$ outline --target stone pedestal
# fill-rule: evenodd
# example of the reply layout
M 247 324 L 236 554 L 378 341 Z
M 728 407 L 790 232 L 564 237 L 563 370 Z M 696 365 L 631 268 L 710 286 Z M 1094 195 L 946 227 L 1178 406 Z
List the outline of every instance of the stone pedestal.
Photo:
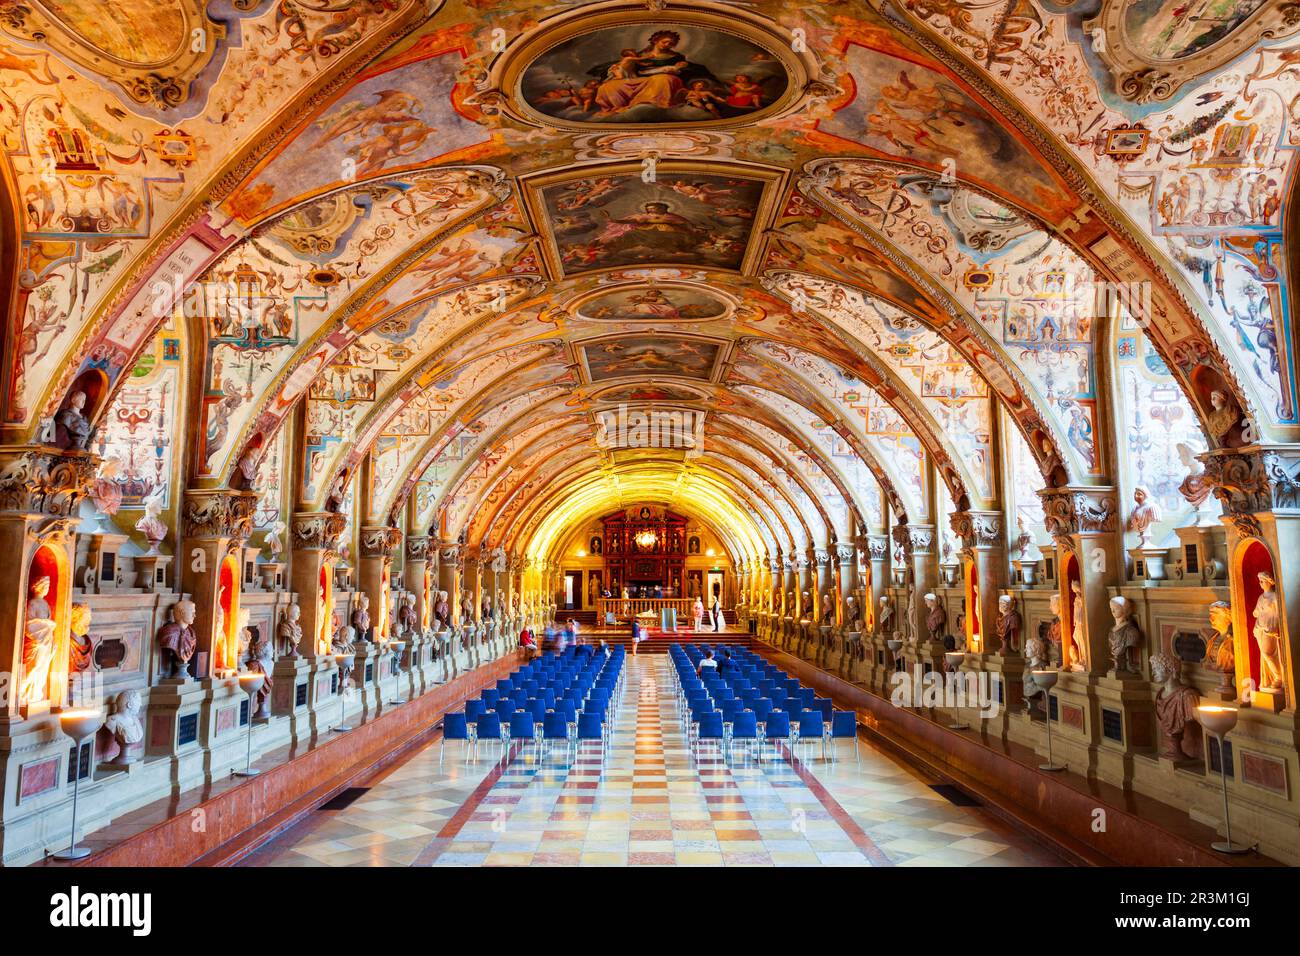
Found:
M 1099 717 L 1094 708 L 1095 684 L 1101 678 L 1082 672 L 1062 672 L 1055 687 L 1048 694 L 1056 700 L 1054 706 L 1050 699 L 1045 703 L 1050 717 L 1055 706 L 1052 728 L 1053 751 L 1056 762 L 1067 764 L 1072 771 L 1084 775 L 1094 771 L 1097 761 L 1096 753 L 1099 745 L 1100 734 Z M 1040 740 L 1034 747 L 1041 756 L 1047 757 L 1045 742 Z
M 285 658 L 275 661 L 272 673 L 273 686 L 271 700 L 271 711 L 274 716 L 289 718 L 291 734 L 295 740 L 308 739 L 313 732 L 311 716 L 309 710 L 311 695 L 310 681 L 312 668 L 310 662 L 304 658 Z
M 1155 721 L 1154 708 L 1148 683 L 1137 675 L 1112 674 L 1097 679 L 1095 687 L 1097 737 L 1097 776 L 1116 786 L 1131 787 L 1133 772 L 1133 756 L 1138 753 L 1156 753 L 1159 742 L 1159 731 Z
M 85 593 L 102 593 L 111 592 L 127 585 L 127 577 L 121 553 L 122 546 L 129 540 L 127 535 L 116 533 L 94 533 L 80 536 L 87 544 L 84 563 L 78 570 L 77 583 Z
M 357 642 L 352 677 L 354 691 L 360 710 L 360 720 L 374 718 L 379 706 L 378 680 L 379 674 L 379 651 L 377 645 Z
M 169 567 L 173 559 L 171 555 L 150 555 L 146 554 L 133 557 L 132 561 L 136 574 L 135 586 L 147 592 L 162 592 L 167 590 Z
M 265 562 L 258 566 L 258 572 L 261 578 L 262 589 L 274 592 L 284 590 L 286 581 L 286 565 L 282 562 Z
M 181 790 L 201 782 L 203 774 L 203 755 L 200 744 L 200 724 L 207 691 L 202 682 L 195 680 L 162 679 L 150 691 L 144 716 L 145 744 L 145 757 L 167 757 L 173 762 L 172 781 Z
M 1139 546 L 1128 550 L 1133 579 L 1147 586 L 1154 586 L 1168 579 L 1167 565 L 1169 549 L 1151 546 Z

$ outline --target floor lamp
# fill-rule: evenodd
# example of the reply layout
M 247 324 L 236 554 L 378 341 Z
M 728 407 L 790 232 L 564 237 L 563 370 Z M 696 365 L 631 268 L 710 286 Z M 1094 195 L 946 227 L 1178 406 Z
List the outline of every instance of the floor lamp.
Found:
M 1059 676 L 1058 671 L 1049 669 L 1031 671 L 1035 684 L 1041 688 L 1044 696 L 1045 720 L 1047 740 L 1047 750 L 1048 762 L 1038 766 L 1041 771 L 1058 772 L 1066 769 L 1065 765 L 1058 765 L 1053 762 L 1051 739 L 1051 730 L 1050 691 L 1057 683 Z
M 69 849 L 53 854 L 55 860 L 68 861 L 83 859 L 91 854 L 90 848 L 76 846 L 76 826 L 80 772 L 80 755 L 83 744 L 98 731 L 104 722 L 104 715 L 97 709 L 80 709 L 66 711 L 59 714 L 60 727 L 63 733 L 73 740 L 75 745 L 75 752 L 72 758 L 73 789 L 72 823 Z
M 1204 705 L 1196 707 L 1195 716 L 1206 732 L 1215 737 L 1219 745 L 1219 755 L 1224 811 L 1225 832 L 1226 840 L 1212 842 L 1211 847 L 1216 851 L 1227 854 L 1242 854 L 1248 852 L 1252 847 L 1233 842 L 1230 824 L 1228 790 L 1226 780 L 1227 755 L 1224 746 L 1225 737 L 1236 727 L 1238 719 L 1238 708 L 1213 705 Z
M 253 698 L 263 688 L 265 681 L 265 674 L 258 672 L 249 672 L 237 674 L 240 686 L 248 698 L 248 720 L 246 766 L 242 771 L 234 771 L 234 776 L 245 777 L 257 776 L 261 771 L 251 767 L 251 746 L 253 722 Z
M 966 658 L 966 653 L 962 651 L 948 651 L 944 655 L 946 665 L 955 676 L 959 683 L 962 679 L 962 674 L 959 668 Z M 955 730 L 970 729 L 970 725 L 960 719 L 960 710 L 958 704 L 958 718 L 956 722 L 948 725 L 946 729 Z

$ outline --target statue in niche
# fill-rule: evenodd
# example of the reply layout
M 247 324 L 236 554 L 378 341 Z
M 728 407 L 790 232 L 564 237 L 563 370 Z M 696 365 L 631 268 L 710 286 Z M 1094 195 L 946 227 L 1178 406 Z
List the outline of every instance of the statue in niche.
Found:
M 270 639 L 262 635 L 259 627 L 245 626 L 243 631 L 246 648 L 244 663 L 247 673 L 260 673 L 264 676 L 263 684 L 254 695 L 253 701 L 254 711 L 253 716 L 257 718 L 266 718 L 270 716 L 269 710 L 272 687 L 272 673 L 274 666 L 274 654 Z
M 356 652 L 355 641 L 356 631 L 351 625 L 343 625 L 334 632 L 331 639 L 330 653 L 339 659 L 340 681 L 340 692 L 345 683 L 349 680 L 354 668 L 354 661 L 353 656 Z
M 301 613 L 301 609 L 297 603 L 287 606 L 282 613 L 281 620 L 277 630 L 277 637 L 278 641 L 277 654 L 278 658 L 295 659 L 299 657 L 298 647 L 302 638 L 302 627 L 299 621 Z
M 67 406 L 55 414 L 55 424 L 62 427 L 65 441 L 60 443 L 60 447 L 65 449 L 72 448 L 83 450 L 87 449 L 94 432 L 93 426 L 83 413 L 87 400 L 86 392 L 78 390 L 72 393 Z
M 824 626 L 833 626 L 835 622 L 835 610 L 833 592 L 827 591 L 821 595 L 821 606 L 822 610 L 820 624 Z M 848 623 L 848 615 L 846 609 L 846 623 Z M 850 626 L 850 630 L 854 629 Z
M 880 598 L 880 608 L 877 620 L 877 632 L 887 637 L 893 637 L 894 609 L 891 597 L 887 594 L 882 594 Z
M 468 590 L 462 590 L 461 593 L 460 605 L 462 626 L 468 626 L 474 623 L 473 603 L 472 596 Z
M 800 594 L 800 602 L 799 609 L 804 618 L 807 618 L 812 608 L 811 593 L 803 590 Z
M 947 612 L 935 593 L 927 593 L 924 597 L 927 610 L 926 625 L 928 639 L 937 643 L 942 643 L 947 622 Z
M 786 593 L 785 616 L 792 617 L 795 611 L 795 592 L 792 590 Z
M 1222 601 L 1216 601 L 1209 606 L 1209 618 L 1211 626 L 1216 632 L 1207 644 L 1204 663 L 1211 665 L 1220 672 L 1220 682 L 1217 690 L 1221 699 L 1230 700 L 1236 697 L 1235 678 L 1235 648 L 1231 605 Z
M 1151 542 L 1150 538 L 1152 526 L 1161 519 L 1162 511 L 1145 487 L 1137 486 L 1133 494 L 1135 506 L 1126 523 L 1126 530 L 1137 533 L 1140 547 L 1149 547 Z
M 437 626 L 437 630 L 443 630 L 451 628 L 451 614 L 449 602 L 449 596 L 447 590 L 440 590 L 438 593 L 438 599 L 434 608 L 434 618 Z
M 96 669 L 93 659 L 93 644 L 89 638 L 88 633 L 91 621 L 91 610 L 86 604 L 74 603 L 71 607 L 69 621 L 70 632 L 68 662 L 68 671 L 70 683 L 75 683 L 78 674 Z
M 220 672 L 226 669 L 226 628 L 224 603 L 228 588 L 223 585 L 220 589 L 214 611 L 215 622 L 214 627 L 214 638 L 212 650 L 214 672 Z
M 1003 655 L 1019 653 L 1020 647 L 1020 636 L 1023 625 L 1021 616 L 1015 605 L 1011 596 L 1006 594 L 998 596 L 998 617 L 996 623 L 996 627 L 1000 642 L 999 652 Z
M 47 598 L 51 585 L 51 579 L 47 576 L 41 576 L 32 583 L 25 613 L 23 651 L 23 678 L 20 685 L 19 700 L 22 704 L 46 700 L 49 695 L 49 675 L 53 656 L 56 625 Z
M 400 597 L 395 617 L 395 634 L 399 639 L 408 640 L 414 640 L 418 633 L 418 621 L 415 609 L 415 595 L 411 593 L 404 593 Z
M 160 652 L 160 677 L 167 679 L 188 680 L 188 666 L 197 646 L 197 640 L 193 627 L 196 609 L 193 601 L 183 600 L 172 606 L 171 621 L 160 629 L 157 636 Z
M 113 702 L 112 711 L 98 733 L 96 751 L 100 760 L 121 765 L 133 762 L 135 758 L 130 753 L 131 746 L 140 743 L 145 735 L 140 715 L 142 704 L 139 692 L 135 688 L 118 693 Z
M 1178 488 L 1179 492 L 1198 512 L 1213 492 L 1213 485 L 1205 475 L 1204 465 L 1196 456 L 1195 450 L 1186 443 L 1177 443 L 1176 448 L 1181 463 L 1189 472 Z
M 1209 394 L 1211 410 L 1207 416 L 1206 423 L 1213 438 L 1222 446 L 1234 426 L 1238 423 L 1239 413 L 1235 404 L 1225 391 L 1216 388 Z
M 480 607 L 480 619 L 484 621 L 489 621 L 495 618 L 495 612 L 492 597 L 486 593 L 483 594 Z
M 369 595 L 364 592 L 360 592 L 357 597 L 357 604 L 350 616 L 350 622 L 355 634 L 355 641 L 362 643 L 371 643 L 373 639 L 373 630 L 369 610 Z
M 1070 586 L 1073 597 L 1073 615 L 1071 631 L 1072 659 L 1069 670 L 1078 672 L 1085 671 L 1088 665 L 1088 657 L 1086 641 L 1086 611 L 1080 581 L 1072 581 Z
M 1142 635 L 1141 631 L 1134 619 L 1134 610 L 1129 599 L 1123 596 L 1116 596 L 1110 600 L 1109 607 L 1115 623 L 1108 638 L 1114 673 L 1118 675 L 1137 674 L 1139 666 L 1138 656 Z
M 147 554 L 153 556 L 160 554 L 159 549 L 168 532 L 167 526 L 160 517 L 163 507 L 163 497 L 166 491 L 165 486 L 160 486 L 143 502 L 144 514 L 135 524 L 135 529 L 140 532 L 149 543 L 150 547 Z
M 1185 685 L 1181 678 L 1181 662 L 1166 652 L 1162 651 L 1150 657 L 1152 682 L 1158 687 L 1155 703 L 1157 721 L 1162 731 L 1161 756 L 1174 760 L 1200 758 L 1198 726 L 1194 715 L 1201 698 L 1195 688 Z
M 1281 639 L 1279 627 L 1279 611 L 1274 578 L 1270 573 L 1261 571 L 1256 577 L 1263 590 L 1255 604 L 1253 636 L 1258 647 L 1260 656 L 1260 689 L 1267 691 L 1282 691 L 1284 679 L 1281 656 Z
M 906 633 L 905 638 L 909 643 L 914 644 L 918 643 L 920 633 L 919 612 L 915 598 L 915 591 L 914 586 L 909 584 L 905 597 L 907 618 L 906 619 Z

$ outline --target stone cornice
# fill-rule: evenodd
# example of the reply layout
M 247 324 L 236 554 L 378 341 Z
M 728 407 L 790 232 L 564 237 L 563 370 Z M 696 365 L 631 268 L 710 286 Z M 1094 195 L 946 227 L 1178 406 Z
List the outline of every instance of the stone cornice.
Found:
M 0 446 L 0 511 L 24 513 L 56 518 L 76 517 L 79 504 L 88 494 L 98 468 L 99 458 L 84 451 L 62 451 L 48 446 Z

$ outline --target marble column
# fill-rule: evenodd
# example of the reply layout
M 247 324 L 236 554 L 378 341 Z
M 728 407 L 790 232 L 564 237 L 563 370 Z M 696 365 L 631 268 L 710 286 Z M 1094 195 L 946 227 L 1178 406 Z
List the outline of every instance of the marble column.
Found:
M 405 560 L 403 566 L 403 581 L 405 590 L 414 595 L 414 610 L 421 632 L 430 625 L 432 618 L 432 594 L 433 586 L 428 562 L 430 540 L 428 536 L 408 534 L 406 538 Z
M 191 594 L 196 610 L 194 628 L 197 640 L 196 655 L 205 655 L 207 678 L 233 675 L 239 666 L 239 604 L 242 576 L 242 549 L 249 534 L 258 496 L 255 492 L 220 490 L 187 490 L 181 509 L 182 537 L 179 552 L 182 592 Z
M 290 580 L 292 590 L 297 594 L 301 612 L 300 618 L 304 636 L 298 652 L 305 657 L 328 656 L 334 627 L 331 619 L 333 612 L 334 565 L 338 558 L 339 543 L 347 524 L 343 514 L 326 512 L 301 512 L 294 515 L 290 524 Z
M 391 605 L 390 581 L 392 560 L 398 549 L 402 546 L 403 535 L 399 528 L 383 526 L 361 527 L 359 538 L 360 549 L 358 589 L 369 596 L 371 622 L 374 629 L 375 643 L 386 643 L 389 639 L 393 613 Z

